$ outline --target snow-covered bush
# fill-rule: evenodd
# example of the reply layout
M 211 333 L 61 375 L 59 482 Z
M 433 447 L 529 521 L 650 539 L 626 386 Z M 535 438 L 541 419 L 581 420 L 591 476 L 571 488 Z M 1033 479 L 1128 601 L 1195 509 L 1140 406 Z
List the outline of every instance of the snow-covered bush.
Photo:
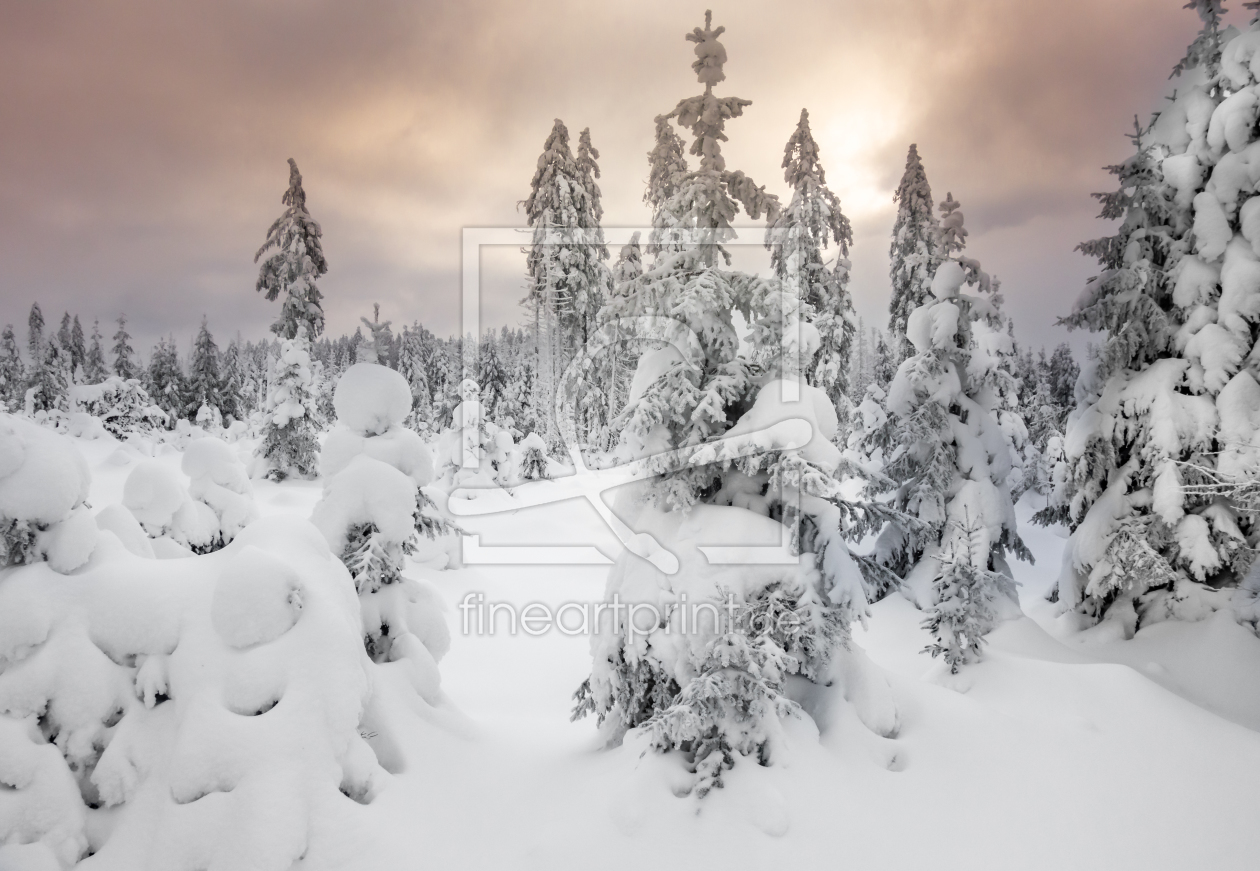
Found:
M 310 523 L 290 518 L 268 518 L 248 528 L 230 547 L 205 557 L 168 562 L 137 558 L 106 533 L 91 564 L 75 575 L 61 577 L 39 564 L 0 572 L 0 828 L 0 845 L 30 844 L 25 853 L 65 868 L 92 852 L 92 863 L 110 868 L 288 869 L 306 853 L 317 827 L 339 813 L 347 797 L 369 803 L 388 777 L 360 729 L 372 706 L 377 677 L 357 632 L 359 608 L 347 576 Z
M 438 509 L 433 500 L 423 489 L 434 481 L 434 465 L 431 451 L 418 434 L 404 425 L 411 410 L 411 397 L 408 384 L 399 373 L 384 366 L 368 363 L 358 363 L 345 370 L 335 389 L 333 401 L 339 424 L 327 435 L 320 456 L 320 470 L 327 478 L 341 473 L 355 457 L 366 456 L 383 462 L 410 478 L 416 487 L 415 527 L 423 537 L 432 540 L 455 533 L 455 527 Z
M 548 458 L 545 444 L 542 438 L 536 433 L 531 432 L 521 440 L 516 447 L 517 455 L 517 462 L 514 477 L 520 481 L 537 480 L 549 478 L 552 461 Z
M 0 413 L 0 567 L 26 564 L 46 560 L 55 571 L 67 573 L 79 568 L 89 559 L 97 541 L 97 529 L 86 503 L 91 476 L 85 461 L 69 440 L 16 416 Z
M 166 427 L 168 420 L 167 415 L 153 403 L 139 380 L 111 376 L 96 384 L 77 384 L 70 388 L 71 406 L 98 418 L 109 434 L 124 440 L 130 432 L 146 434 Z
M 148 459 L 140 462 L 131 470 L 124 484 L 122 503 L 132 514 L 151 539 L 161 542 L 159 553 L 166 555 L 178 555 L 182 547 L 190 553 L 206 554 L 222 546 L 218 519 L 214 510 L 206 503 L 192 499 L 178 472 L 162 460 Z
M 216 438 L 202 438 L 190 442 L 185 449 L 180 468 L 190 479 L 188 493 L 192 499 L 209 507 L 217 518 L 217 539 L 219 547 L 230 543 L 242 529 L 258 517 L 251 486 L 245 467 L 236 454 L 226 443 Z

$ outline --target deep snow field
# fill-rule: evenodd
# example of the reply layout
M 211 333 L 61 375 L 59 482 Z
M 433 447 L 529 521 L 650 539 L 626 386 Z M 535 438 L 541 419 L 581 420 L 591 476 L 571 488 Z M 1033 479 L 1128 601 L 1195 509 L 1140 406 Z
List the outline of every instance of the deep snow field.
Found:
M 675 796 L 670 787 L 684 780 L 675 758 L 643 753 L 633 734 L 620 749 L 603 750 L 592 718 L 570 723 L 571 696 L 590 669 L 588 638 L 561 634 L 464 636 L 456 605 L 470 591 L 494 602 L 559 604 L 600 600 L 608 568 L 596 565 L 539 566 L 475 565 L 447 571 L 410 567 L 441 592 L 453 641 L 440 666 L 444 702 L 395 714 L 395 746 L 372 746 L 392 775 L 368 805 L 346 800 L 316 805 L 303 869 L 459 868 L 463 869 L 843 867 L 865 869 L 1252 869 L 1260 867 L 1260 828 L 1255 821 L 1260 779 L 1260 642 L 1224 612 L 1201 623 L 1154 625 L 1128 641 L 1075 630 L 1042 598 L 1058 569 L 1064 539 L 1057 532 L 1026 525 L 1021 530 L 1038 563 L 1015 566 L 1025 618 L 1003 623 L 991 634 L 984 661 L 953 677 L 925 654 L 919 611 L 895 594 L 876 605 L 853 639 L 886 674 L 900 717 L 895 737 L 883 739 L 864 727 L 838 692 L 819 692 L 806 706 L 813 716 L 789 721 L 790 759 L 768 769 L 744 759 L 706 799 Z M 486 546 L 529 544 L 593 544 L 613 558 L 621 546 L 585 500 L 569 501 L 459 521 Z M 121 501 L 128 449 L 106 439 L 74 441 L 91 466 L 93 510 Z M 260 514 L 308 517 L 321 492 L 319 482 L 253 483 Z M 17 850 L 0 867 L 55 868 Z M 177 470 L 181 454 L 167 445 L 158 456 Z M 252 445 L 241 441 L 233 446 L 245 460 Z M 86 860 L 85 867 L 127 867 Z M 1034 510 L 1021 504 L 1021 521 Z

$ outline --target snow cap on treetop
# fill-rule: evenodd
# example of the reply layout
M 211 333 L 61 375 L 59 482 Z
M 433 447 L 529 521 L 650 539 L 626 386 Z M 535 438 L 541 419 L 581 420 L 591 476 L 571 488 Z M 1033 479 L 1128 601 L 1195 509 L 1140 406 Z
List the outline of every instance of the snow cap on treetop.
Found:
M 726 29 L 722 26 L 711 29 L 711 10 L 705 10 L 705 28 L 696 27 L 684 37 L 688 40 L 697 43 L 694 49 L 697 59 L 692 66 L 697 75 L 698 81 L 710 88 L 715 84 L 724 80 L 725 76 L 722 68 L 727 59 L 725 48 L 717 39 Z

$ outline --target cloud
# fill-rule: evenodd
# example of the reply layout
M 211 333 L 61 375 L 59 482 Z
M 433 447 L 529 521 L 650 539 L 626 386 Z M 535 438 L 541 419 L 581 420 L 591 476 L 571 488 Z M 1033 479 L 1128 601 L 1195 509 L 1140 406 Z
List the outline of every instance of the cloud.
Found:
M 421 320 L 440 333 L 457 331 L 461 227 L 513 225 L 553 117 L 563 117 L 573 133 L 589 125 L 600 157 L 607 226 L 641 225 L 649 219 L 641 200 L 654 116 L 697 90 L 683 34 L 704 17 L 701 3 L 580 3 L 248 2 L 183 4 L 102 0 L 89 4 L 17 4 L 0 36 L 0 254 L 0 322 L 23 323 L 30 301 L 39 300 L 50 320 L 66 309 L 108 320 L 126 310 L 141 344 L 171 332 L 186 346 L 204 311 L 218 335 L 262 336 L 275 313 L 254 291 L 253 254 L 279 210 L 290 155 L 299 161 L 332 270 L 323 282 L 333 331 L 350 330 L 375 300 L 395 322 Z M 809 108 L 829 179 L 855 223 L 854 288 L 862 314 L 879 321 L 884 311 L 891 199 L 910 141 L 919 143 L 936 194 L 950 190 L 965 205 L 973 255 L 1000 271 L 1021 336 L 1036 342 L 1059 338 L 1050 327 L 1091 267 L 1071 246 L 1101 232 L 1089 193 L 1109 183 L 1100 167 L 1126 156 L 1128 118 L 1157 108 L 1166 74 L 1198 27 L 1191 13 L 1135 1 L 1042 3 L 898 1 L 880 4 L 805 2 L 782 8 L 738 3 L 714 11 L 730 56 L 721 92 L 754 100 L 746 115 L 729 123 L 728 162 L 782 195 L 781 150 L 803 106 Z M 512 319 L 520 294 L 509 253 L 494 256 L 486 319 Z

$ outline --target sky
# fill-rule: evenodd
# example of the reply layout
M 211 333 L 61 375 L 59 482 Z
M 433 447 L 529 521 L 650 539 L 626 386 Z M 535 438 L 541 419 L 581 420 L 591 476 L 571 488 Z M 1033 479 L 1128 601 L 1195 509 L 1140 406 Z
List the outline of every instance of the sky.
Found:
M 717 93 L 753 100 L 743 117 L 727 122 L 726 161 L 786 200 L 781 154 L 803 107 L 808 109 L 828 181 L 854 226 L 852 291 L 859 314 L 872 323 L 886 322 L 892 199 L 910 144 L 916 142 L 937 201 L 952 193 L 967 217 L 968 253 L 999 278 L 1021 342 L 1050 346 L 1069 337 L 1054 321 L 1067 312 L 1096 264 L 1073 250 L 1077 243 L 1109 232 L 1089 194 L 1114 186 L 1102 167 L 1127 158 L 1134 114 L 1145 119 L 1163 103 L 1169 72 L 1197 31 L 1198 19 L 1177 0 L 1059 0 L 1052 4 L 1005 0 L 841 0 L 783 3 L 603 2 L 417 2 L 413 0 L 216 0 L 211 4 L 103 0 L 0 1 L 0 324 L 13 322 L 24 337 L 28 309 L 37 300 L 52 325 L 68 310 L 112 336 L 114 318 L 125 312 L 138 348 L 171 334 L 185 351 L 204 316 L 217 338 L 263 338 L 279 307 L 256 293 L 254 255 L 281 206 L 291 156 L 303 174 L 309 211 L 322 225 L 329 272 L 321 281 L 330 333 L 350 332 L 376 301 L 395 324 L 420 321 L 441 336 L 459 332 L 462 228 L 524 226 L 521 202 L 554 119 L 563 119 L 573 136 L 588 126 L 600 158 L 605 227 L 638 227 L 651 221 L 642 200 L 655 117 L 703 89 L 691 69 L 693 45 L 683 39 L 711 7 L 729 57 Z M 523 257 L 515 246 L 481 251 L 481 322 L 490 327 L 522 321 Z M 742 261 L 764 266 L 760 228 L 744 220 Z M 1246 23 L 1241 8 L 1226 20 Z

